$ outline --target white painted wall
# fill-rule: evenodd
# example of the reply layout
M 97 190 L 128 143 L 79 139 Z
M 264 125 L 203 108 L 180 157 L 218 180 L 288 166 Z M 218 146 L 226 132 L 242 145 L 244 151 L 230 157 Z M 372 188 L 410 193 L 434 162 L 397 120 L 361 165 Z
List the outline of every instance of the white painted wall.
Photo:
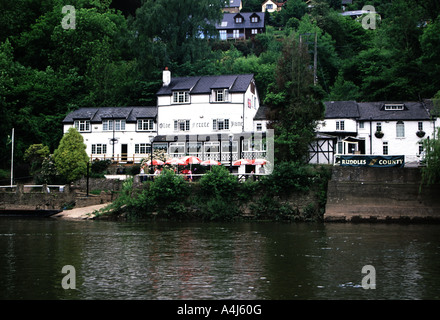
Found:
M 111 158 L 113 154 L 113 147 L 110 142 L 113 137 L 113 131 L 102 131 L 102 123 L 91 123 L 91 132 L 80 132 L 83 137 L 87 154 L 93 158 Z M 140 158 L 149 156 L 149 154 L 135 154 L 135 144 L 139 144 L 143 143 L 150 144 L 149 136 L 156 136 L 156 132 L 136 131 L 136 123 L 126 123 L 126 129 L 123 131 L 115 131 L 115 136 L 118 140 L 118 143 L 114 145 L 114 150 L 115 158 L 121 157 L 121 146 L 126 143 L 127 147 L 127 161 L 133 161 L 133 156 L 136 157 L 134 162 L 139 162 Z M 107 144 L 107 152 L 104 154 L 92 154 L 92 144 Z M 64 133 L 66 133 L 70 127 L 74 125 L 64 125 Z
M 236 133 L 254 131 L 254 117 L 260 105 L 258 95 L 252 93 L 249 86 L 245 94 L 241 93 L 229 93 L 229 102 L 210 102 L 210 95 L 206 94 L 196 94 L 190 95 L 190 103 L 184 104 L 172 104 L 172 96 L 162 96 L 158 97 L 158 135 L 193 134 Z M 229 119 L 229 130 L 218 131 L 213 129 L 213 119 Z M 185 120 L 190 120 L 190 131 L 174 131 L 174 120 Z

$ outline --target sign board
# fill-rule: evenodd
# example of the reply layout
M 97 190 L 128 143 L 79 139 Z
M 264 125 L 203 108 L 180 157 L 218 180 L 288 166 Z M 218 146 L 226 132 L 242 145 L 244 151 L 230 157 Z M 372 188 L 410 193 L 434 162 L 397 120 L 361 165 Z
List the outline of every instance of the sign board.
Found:
M 377 155 L 339 155 L 341 156 L 336 156 L 335 165 L 345 166 L 360 167 L 404 167 L 404 155 L 391 156 Z

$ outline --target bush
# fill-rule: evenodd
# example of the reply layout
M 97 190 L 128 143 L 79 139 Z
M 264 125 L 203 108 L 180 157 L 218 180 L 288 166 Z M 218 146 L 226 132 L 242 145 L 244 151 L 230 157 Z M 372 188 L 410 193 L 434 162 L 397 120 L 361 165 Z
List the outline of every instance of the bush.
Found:
M 292 192 L 307 192 L 313 181 L 312 180 L 314 174 L 309 166 L 299 165 L 295 163 L 286 162 L 276 165 L 271 175 L 265 176 L 261 181 L 262 184 L 268 192 L 273 195 L 287 195 Z
M 206 197 L 219 196 L 226 199 L 231 198 L 237 190 L 238 184 L 237 178 L 229 173 L 228 169 L 223 166 L 214 166 L 211 170 L 200 179 L 200 186 L 201 190 Z
M 111 164 L 111 160 L 96 160 L 92 162 L 91 167 L 91 176 L 101 176 L 106 173 L 107 173 L 107 169 L 110 164 Z
M 173 170 L 164 169 L 161 174 L 156 177 L 153 183 L 151 183 L 148 192 L 149 193 L 148 198 L 151 206 L 157 210 L 159 214 L 166 214 L 168 217 L 172 214 L 182 214 L 184 211 L 184 205 L 187 201 L 189 194 L 189 188 L 183 177 L 175 174 Z

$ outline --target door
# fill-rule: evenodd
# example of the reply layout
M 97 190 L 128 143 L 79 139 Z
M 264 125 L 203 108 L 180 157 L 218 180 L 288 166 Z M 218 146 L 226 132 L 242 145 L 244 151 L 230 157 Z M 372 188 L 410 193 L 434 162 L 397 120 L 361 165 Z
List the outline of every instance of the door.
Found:
M 127 161 L 127 159 L 128 145 L 126 144 L 121 144 L 121 161 Z

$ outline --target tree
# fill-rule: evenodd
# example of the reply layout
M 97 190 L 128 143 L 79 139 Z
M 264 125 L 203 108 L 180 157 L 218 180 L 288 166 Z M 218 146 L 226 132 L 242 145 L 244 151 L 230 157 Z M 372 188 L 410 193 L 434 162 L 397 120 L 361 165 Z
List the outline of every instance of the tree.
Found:
M 28 162 L 30 165 L 30 173 L 33 175 L 41 171 L 41 166 L 43 162 L 44 159 L 49 156 L 50 152 L 48 147 L 43 145 L 44 144 L 34 144 L 30 146 L 29 146 L 24 155 L 24 160 Z
M 134 25 L 134 32 L 139 35 L 139 47 L 151 57 L 161 58 L 156 63 L 162 68 L 166 66 L 171 67 L 171 63 L 182 64 L 186 62 L 192 63 L 196 61 L 205 59 L 208 52 L 209 54 L 207 39 L 216 36 L 218 33 L 215 27 L 215 23 L 219 22 L 222 16 L 221 8 L 225 5 L 223 0 L 201 0 L 197 1 L 189 0 L 146 0 L 142 7 L 135 12 L 137 16 Z M 138 58 L 145 59 L 146 55 Z
M 436 133 L 436 137 L 432 139 L 425 139 L 424 142 L 425 158 L 425 162 L 426 166 L 422 168 L 422 184 L 428 185 L 436 184 L 440 183 L 440 135 L 440 127 Z
M 321 100 L 323 97 L 323 93 L 319 86 L 314 85 L 313 77 L 313 73 L 310 67 L 311 63 L 306 46 L 300 44 L 295 38 L 295 34 L 285 40 L 282 55 L 278 63 L 275 76 L 276 82 L 272 84 L 266 96 L 265 103 L 268 107 L 270 111 L 268 116 L 271 121 L 271 126 L 275 131 L 275 157 L 277 161 L 284 161 L 305 162 L 307 159 L 309 143 L 314 139 L 317 121 L 323 118 L 324 114 L 324 106 Z
M 85 150 L 86 146 L 83 141 L 83 138 L 76 129 L 71 127 L 61 140 L 58 148 L 54 152 L 53 156 L 55 165 L 60 173 L 66 181 L 71 182 L 76 180 L 86 174 L 87 165 L 89 158 Z

